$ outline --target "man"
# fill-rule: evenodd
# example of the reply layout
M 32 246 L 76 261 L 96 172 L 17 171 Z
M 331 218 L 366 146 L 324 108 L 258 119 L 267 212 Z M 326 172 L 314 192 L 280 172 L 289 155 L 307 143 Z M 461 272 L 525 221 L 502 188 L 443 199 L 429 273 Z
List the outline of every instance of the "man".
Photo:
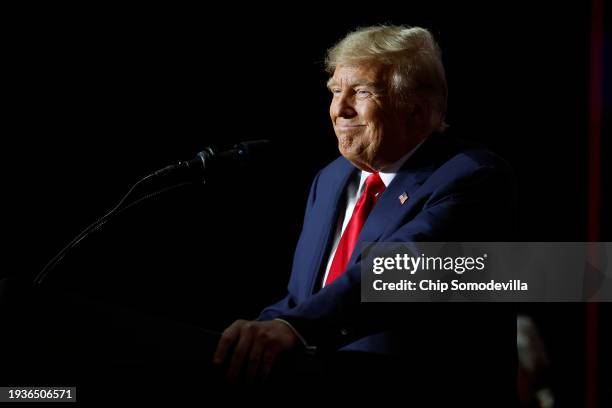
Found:
M 460 241 L 505 239 L 513 198 L 509 172 L 504 162 L 486 150 L 473 147 L 444 135 L 447 92 L 445 74 L 437 44 L 427 30 L 417 27 L 380 26 L 361 29 L 350 34 L 327 52 L 327 70 L 332 75 L 327 85 L 332 94 L 330 115 L 342 156 L 320 171 L 313 183 L 307 205 L 303 228 L 296 250 L 287 296 L 264 310 L 256 321 L 238 320 L 226 329 L 218 345 L 214 359 L 215 364 L 229 363 L 228 378 L 235 380 L 243 373 L 250 379 L 266 377 L 278 356 L 289 350 L 303 348 L 320 352 L 355 351 L 396 356 L 407 355 L 418 350 L 433 350 L 427 358 L 411 357 L 412 367 L 443 364 L 452 367 L 474 361 L 473 342 L 464 335 L 482 330 L 484 321 L 473 318 L 480 312 L 469 305 L 456 319 L 449 305 L 385 304 L 361 304 L 360 299 L 360 243 L 367 242 Z M 443 352 L 448 344 L 466 353 L 465 361 Z M 489 333 L 479 339 L 486 347 L 496 342 Z M 511 333 L 507 341 L 511 346 L 515 338 Z

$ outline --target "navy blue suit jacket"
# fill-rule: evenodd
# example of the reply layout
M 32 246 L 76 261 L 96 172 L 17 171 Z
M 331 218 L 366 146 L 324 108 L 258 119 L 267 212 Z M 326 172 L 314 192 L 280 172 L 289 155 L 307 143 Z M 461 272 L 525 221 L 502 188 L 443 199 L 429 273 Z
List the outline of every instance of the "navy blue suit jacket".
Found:
M 466 331 L 481 344 L 495 344 L 495 322 L 483 321 L 489 317 L 478 315 L 491 305 L 423 304 L 408 303 L 378 304 L 360 302 L 360 251 L 354 250 L 345 273 L 331 284 L 318 291 L 340 211 L 344 211 L 346 185 L 359 171 L 341 156 L 319 172 L 312 185 L 306 208 L 303 227 L 296 250 L 286 297 L 263 310 L 258 320 L 281 318 L 292 324 L 308 343 L 322 350 L 353 350 L 397 355 L 421 346 L 428 347 L 443 339 L 469 347 L 475 345 L 472 340 L 464 341 Z M 514 201 L 512 174 L 506 162 L 488 151 L 445 135 L 432 134 L 407 161 L 381 196 L 362 229 L 356 248 L 363 242 L 464 241 L 509 241 Z M 503 335 L 510 334 L 510 339 L 502 340 L 511 346 L 516 339 L 507 328 Z M 410 199 L 402 205 L 398 198 L 404 191 Z M 507 317 L 502 323 L 515 329 L 515 322 Z

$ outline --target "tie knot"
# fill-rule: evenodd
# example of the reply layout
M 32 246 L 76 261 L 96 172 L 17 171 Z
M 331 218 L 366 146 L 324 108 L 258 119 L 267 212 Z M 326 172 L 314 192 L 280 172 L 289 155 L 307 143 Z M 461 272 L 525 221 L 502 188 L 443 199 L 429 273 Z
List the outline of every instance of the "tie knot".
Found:
M 367 177 L 365 181 L 365 187 L 364 194 L 368 194 L 377 196 L 384 191 L 386 187 L 379 174 L 380 173 L 373 173 Z

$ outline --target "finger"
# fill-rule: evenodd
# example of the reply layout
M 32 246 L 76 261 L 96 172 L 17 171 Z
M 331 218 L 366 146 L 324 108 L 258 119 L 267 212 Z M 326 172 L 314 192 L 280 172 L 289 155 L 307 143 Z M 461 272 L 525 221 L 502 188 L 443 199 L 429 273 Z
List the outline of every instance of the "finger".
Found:
M 266 341 L 264 337 L 257 336 L 254 340 L 251 351 L 249 355 L 248 361 L 248 365 L 246 375 L 246 380 L 247 384 L 252 384 L 257 378 L 258 373 L 263 353 L 266 346 Z
M 240 331 L 240 327 L 244 324 L 244 320 L 237 320 L 224 331 L 218 343 L 213 359 L 213 363 L 217 365 L 222 364 L 225 360 L 229 350 L 235 343 L 238 339 Z
M 253 337 L 250 326 L 244 325 L 240 331 L 240 337 L 233 353 L 229 368 L 228 367 L 227 377 L 230 383 L 235 383 L 237 380 L 245 360 L 249 353 L 252 345 Z
M 258 375 L 258 379 L 262 382 L 266 381 L 269 376 L 275 361 L 279 353 L 277 346 L 269 346 L 265 351 L 260 361 L 260 367 Z

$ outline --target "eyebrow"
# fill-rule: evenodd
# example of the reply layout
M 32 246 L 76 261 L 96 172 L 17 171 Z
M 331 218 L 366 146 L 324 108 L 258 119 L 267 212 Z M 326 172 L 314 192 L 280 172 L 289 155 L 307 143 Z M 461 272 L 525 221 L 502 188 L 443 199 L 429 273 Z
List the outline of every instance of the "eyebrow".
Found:
M 381 89 L 381 87 L 376 84 L 376 83 L 365 80 L 360 80 L 354 82 L 350 85 L 351 87 L 362 86 L 370 87 L 376 89 Z M 331 88 L 333 86 L 338 84 L 338 83 L 334 78 L 330 78 L 327 82 L 327 88 Z

